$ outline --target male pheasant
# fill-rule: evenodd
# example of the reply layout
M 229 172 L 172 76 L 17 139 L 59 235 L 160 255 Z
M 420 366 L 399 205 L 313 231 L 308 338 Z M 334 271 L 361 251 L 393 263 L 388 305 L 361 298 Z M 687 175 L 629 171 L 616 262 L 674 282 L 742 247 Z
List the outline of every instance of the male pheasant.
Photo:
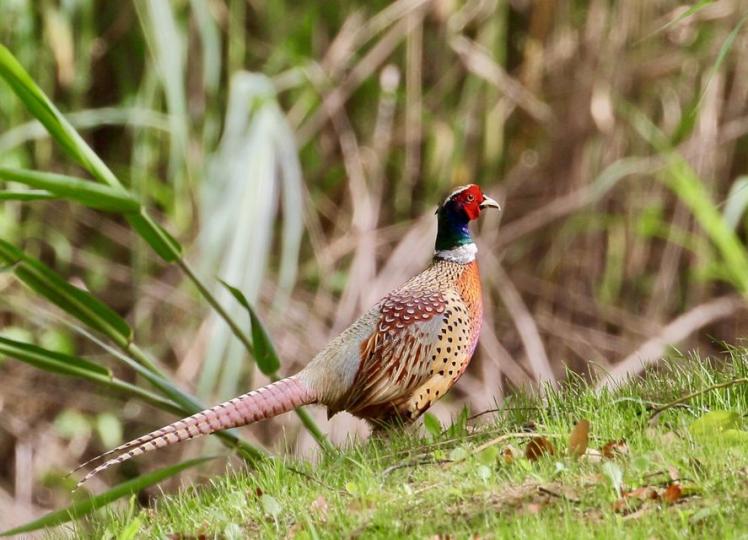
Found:
M 499 204 L 483 194 L 476 184 L 456 188 L 437 210 L 438 228 L 433 261 L 429 267 L 386 296 L 328 344 L 304 369 L 294 375 L 200 412 L 117 447 L 82 466 L 106 456 L 113 456 L 87 474 L 78 485 L 112 466 L 149 451 L 196 437 L 270 418 L 308 404 L 326 405 L 329 417 L 344 410 L 377 426 L 412 422 L 448 391 L 466 369 L 476 346 L 482 321 L 482 301 L 478 267 L 475 259 L 477 250 L 468 227 L 469 222 L 477 219 L 484 208 L 499 208 Z

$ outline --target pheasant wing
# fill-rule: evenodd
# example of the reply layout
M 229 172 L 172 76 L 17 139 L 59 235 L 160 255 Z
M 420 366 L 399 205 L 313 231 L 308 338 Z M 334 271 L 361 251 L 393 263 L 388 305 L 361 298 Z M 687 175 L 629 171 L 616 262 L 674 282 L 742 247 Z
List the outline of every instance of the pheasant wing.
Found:
M 434 291 L 417 291 L 399 290 L 385 297 L 379 305 L 379 320 L 372 334 L 361 343 L 359 368 L 343 408 L 354 414 L 369 418 L 384 417 L 398 411 L 398 406 L 405 402 L 415 390 L 431 376 L 433 349 L 445 324 L 444 315 L 450 301 L 454 299 L 451 294 Z

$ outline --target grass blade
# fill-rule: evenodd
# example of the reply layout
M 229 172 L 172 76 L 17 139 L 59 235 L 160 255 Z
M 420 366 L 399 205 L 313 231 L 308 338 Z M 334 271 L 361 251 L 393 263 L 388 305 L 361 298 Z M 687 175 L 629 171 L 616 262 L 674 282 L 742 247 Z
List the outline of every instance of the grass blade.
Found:
M 165 117 L 162 113 L 153 110 L 131 107 L 104 107 L 93 109 L 86 109 L 69 113 L 65 116 L 72 126 L 79 130 L 95 128 L 102 126 L 116 126 L 120 125 L 132 127 L 139 127 L 168 132 L 168 124 Z M 0 134 L 0 153 L 4 153 L 14 149 L 26 142 L 45 138 L 50 135 L 44 126 L 37 120 L 33 120 L 18 125 Z
M 5 46 L 0 45 L 0 78 L 4 79 L 33 116 L 39 120 L 63 149 L 90 173 L 98 181 L 120 190 L 126 196 L 126 192 L 115 175 L 89 146 L 36 84 L 21 65 Z M 160 256 L 167 262 L 173 262 L 181 257 L 182 248 L 166 231 L 152 220 L 145 209 L 141 208 L 140 213 L 126 216 L 129 223 L 136 231 L 152 248 Z
M 27 343 L 6 338 L 0 336 L 0 354 L 12 357 L 50 372 L 66 375 L 85 377 L 98 376 L 111 377 L 111 371 L 97 364 L 86 360 L 61 353 L 52 351 Z
M 723 217 L 731 229 L 736 229 L 748 206 L 748 176 L 740 176 L 733 183 L 728 194 L 723 211 Z
M 4 190 L 0 192 L 0 201 L 24 201 L 47 200 L 52 200 L 60 198 L 48 191 L 40 190 L 28 190 L 22 191 Z
M 145 208 L 142 208 L 139 214 L 132 214 L 127 216 L 128 222 L 139 235 L 163 260 L 169 263 L 173 263 L 179 260 L 182 255 L 182 246 L 161 226 L 152 219 Z
M 210 456 L 191 460 L 146 474 L 124 482 L 105 492 L 73 504 L 63 509 L 49 513 L 42 517 L 18 527 L 0 533 L 0 536 L 12 536 L 62 524 L 84 516 L 120 498 L 137 492 L 170 477 L 174 476 L 185 470 L 199 465 L 215 458 Z
M 0 77 L 4 79 L 16 95 L 24 104 L 31 114 L 39 120 L 67 153 L 96 177 L 101 182 L 116 188 L 123 188 L 116 177 L 88 145 L 41 90 L 22 66 L 5 46 L 0 45 Z
M 0 239 L 0 262 L 13 266 L 13 272 L 24 284 L 88 326 L 106 335 L 115 342 L 123 346 L 130 342 L 132 338 L 132 331 L 127 322 L 107 306 L 87 292 L 68 283 L 58 274 L 36 259 L 26 254 L 8 242 Z
M 670 21 L 653 31 L 639 41 L 643 41 L 665 31 L 689 17 L 697 13 L 714 2 L 714 0 L 700 0 L 688 9 Z
M 0 337 L 0 355 L 4 355 L 33 366 L 44 371 L 94 382 L 109 389 L 140 399 L 160 409 L 179 415 L 185 414 L 185 410 L 172 402 L 144 389 L 113 377 L 110 370 L 97 364 L 81 358 L 49 350 L 30 344 L 6 338 Z
M 266 375 L 274 375 L 280 367 L 280 362 L 274 347 L 265 329 L 254 310 L 244 295 L 238 288 L 234 287 L 222 280 L 219 280 L 242 306 L 246 309 L 249 315 L 251 323 L 251 331 L 253 348 L 250 352 L 254 357 L 260 371 Z
M 631 105 L 623 105 L 622 110 L 641 137 L 665 158 L 665 167 L 660 175 L 663 181 L 690 210 L 701 227 L 708 236 L 721 255 L 726 272 L 734 286 L 743 294 L 748 294 L 748 250 L 720 212 L 704 182 L 680 153 L 672 147 L 665 134 L 640 111 Z
M 32 187 L 46 190 L 60 197 L 97 209 L 122 213 L 134 212 L 140 210 L 140 204 L 128 194 L 90 181 L 64 175 L 30 170 L 0 167 L 0 180 L 21 183 Z
M 695 116 L 699 110 L 708 89 L 714 77 L 721 67 L 724 61 L 734 44 L 739 32 L 743 25 L 748 19 L 748 15 L 744 15 L 739 21 L 727 37 L 720 48 L 719 52 L 707 80 L 694 108 L 690 113 Z

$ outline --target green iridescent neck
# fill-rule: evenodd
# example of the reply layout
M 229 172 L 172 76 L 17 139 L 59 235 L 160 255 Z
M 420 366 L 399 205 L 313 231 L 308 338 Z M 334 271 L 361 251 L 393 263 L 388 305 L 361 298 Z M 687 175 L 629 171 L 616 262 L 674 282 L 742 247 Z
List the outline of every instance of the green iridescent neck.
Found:
M 473 242 L 468 225 L 469 221 L 466 215 L 461 211 L 455 211 L 448 207 L 441 207 L 437 213 L 438 217 L 438 230 L 435 245 L 435 251 L 441 251 L 450 250 Z

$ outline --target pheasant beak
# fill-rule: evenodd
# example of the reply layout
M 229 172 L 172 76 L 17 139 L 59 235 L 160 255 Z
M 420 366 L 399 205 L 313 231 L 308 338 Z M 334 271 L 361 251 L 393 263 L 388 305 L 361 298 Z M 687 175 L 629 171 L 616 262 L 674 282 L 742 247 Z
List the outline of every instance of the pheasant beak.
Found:
M 479 206 L 481 210 L 491 207 L 492 208 L 496 208 L 497 210 L 501 210 L 501 208 L 498 202 L 493 199 L 489 197 L 484 195 L 484 199 L 483 200 L 480 204 Z

